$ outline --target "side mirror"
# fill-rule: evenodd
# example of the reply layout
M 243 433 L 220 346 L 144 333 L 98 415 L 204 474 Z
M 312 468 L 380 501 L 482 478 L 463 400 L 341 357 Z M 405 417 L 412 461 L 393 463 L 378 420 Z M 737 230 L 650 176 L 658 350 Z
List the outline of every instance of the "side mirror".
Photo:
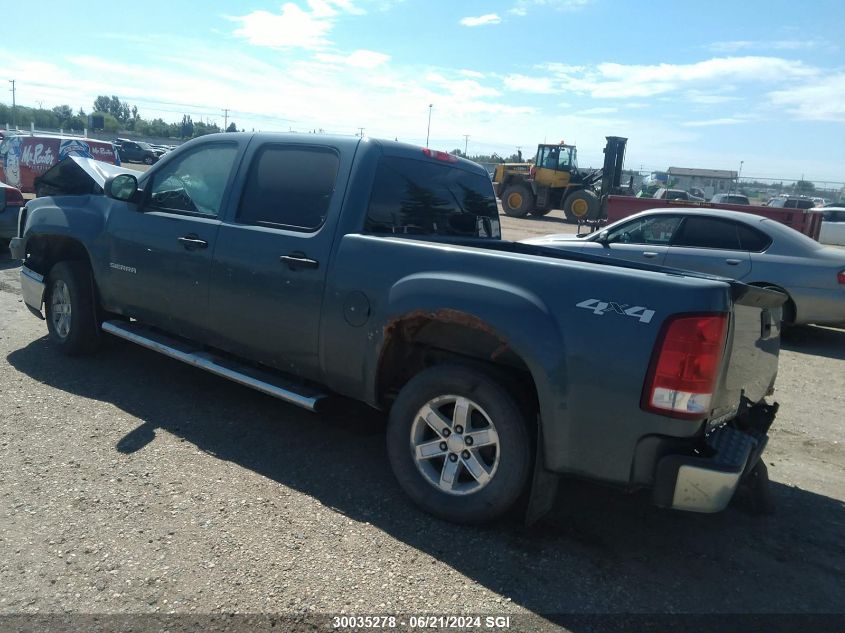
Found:
M 604 245 L 608 245 L 610 243 L 608 231 L 602 231 L 597 238 L 596 241 L 597 242 Z
M 131 203 L 138 193 L 138 182 L 134 175 L 127 174 L 121 174 L 110 178 L 105 182 L 104 191 L 106 196 L 118 200 Z

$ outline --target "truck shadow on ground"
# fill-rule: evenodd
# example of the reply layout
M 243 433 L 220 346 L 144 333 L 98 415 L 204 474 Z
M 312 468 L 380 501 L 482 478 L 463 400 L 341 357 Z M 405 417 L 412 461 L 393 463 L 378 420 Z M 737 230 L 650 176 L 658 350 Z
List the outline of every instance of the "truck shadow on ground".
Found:
M 128 453 L 141 454 L 161 430 L 176 435 L 209 454 L 255 472 L 316 499 L 353 520 L 370 523 L 400 541 L 438 559 L 473 580 L 537 614 L 583 613 L 762 612 L 845 612 L 845 545 L 841 539 L 845 525 L 842 501 L 774 482 L 772 493 L 779 510 L 773 517 L 757 517 L 743 511 L 741 502 L 719 515 L 690 515 L 652 508 L 646 494 L 627 494 L 574 480 L 562 483 L 554 510 L 532 528 L 523 528 L 515 518 L 486 528 L 454 526 L 421 513 L 408 501 L 394 480 L 385 455 L 383 416 L 363 406 L 344 401 L 318 416 L 132 345 L 113 340 L 96 358 L 64 359 L 43 337 L 8 355 L 9 364 L 35 380 L 75 395 L 111 403 L 142 422 L 113 447 L 115 458 Z
M 845 329 L 815 326 L 799 326 L 785 329 L 782 333 L 781 342 L 782 348 L 790 351 L 826 357 L 838 360 L 845 360 Z

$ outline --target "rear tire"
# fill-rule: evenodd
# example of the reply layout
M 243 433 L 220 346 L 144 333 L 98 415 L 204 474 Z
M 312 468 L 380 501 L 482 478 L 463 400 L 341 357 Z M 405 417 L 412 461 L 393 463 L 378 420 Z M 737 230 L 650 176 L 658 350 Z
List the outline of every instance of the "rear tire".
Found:
M 403 387 L 391 410 L 387 430 L 387 448 L 391 466 L 399 484 L 415 503 L 430 514 L 455 523 L 484 523 L 499 517 L 512 507 L 523 491 L 528 480 L 530 463 L 530 442 L 524 413 L 510 394 L 487 375 L 477 370 L 455 365 L 440 365 L 421 371 Z
M 79 261 L 67 261 L 54 264 L 48 276 L 45 295 L 45 313 L 49 335 L 52 342 L 57 345 L 62 353 L 70 356 L 87 354 L 95 351 L 100 344 L 100 333 L 95 311 L 95 303 L 93 293 L 93 284 L 90 269 L 87 263 Z
M 581 190 L 568 194 L 565 199 L 563 211 L 567 220 L 571 223 L 575 223 L 585 220 L 592 220 L 597 218 L 599 214 L 600 206 L 599 200 L 596 194 L 588 190 Z
M 152 165 L 154 161 L 152 157 L 148 156 L 145 156 L 143 160 L 143 163 L 147 165 Z
M 523 217 L 534 209 L 534 198 L 533 194 L 527 186 L 518 184 L 506 187 L 501 199 L 503 209 L 508 216 L 515 217 Z

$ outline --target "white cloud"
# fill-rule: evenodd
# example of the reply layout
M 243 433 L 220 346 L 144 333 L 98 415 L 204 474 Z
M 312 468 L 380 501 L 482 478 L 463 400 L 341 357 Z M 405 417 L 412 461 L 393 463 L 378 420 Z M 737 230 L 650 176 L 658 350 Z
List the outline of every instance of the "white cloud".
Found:
M 487 14 L 476 17 L 465 17 L 460 20 L 459 23 L 464 26 L 471 27 L 486 25 L 497 24 L 501 23 L 501 18 L 498 14 L 492 13 L 491 14 Z
M 281 13 L 273 13 L 263 10 L 257 10 L 242 16 L 236 16 L 228 19 L 240 23 L 240 27 L 235 30 L 234 35 L 245 39 L 252 44 L 258 46 L 286 49 L 290 48 L 317 49 L 327 46 L 329 42 L 327 37 L 340 13 L 359 14 L 363 12 L 354 6 L 350 0 L 308 0 L 307 9 L 303 10 L 300 6 L 292 2 L 285 3 L 281 8 Z
M 767 94 L 772 104 L 788 108 L 795 115 L 799 118 L 811 120 L 845 122 L 845 73 L 840 72 L 831 74 L 825 77 L 803 85 L 791 86 L 787 89 L 773 91 Z
M 503 81 L 506 88 L 512 91 L 521 92 L 543 94 L 550 94 L 556 92 L 553 82 L 549 77 L 530 77 L 518 74 L 512 74 L 505 77 Z
M 559 89 L 569 90 L 603 99 L 649 97 L 677 91 L 693 85 L 698 86 L 709 83 L 719 86 L 732 81 L 755 82 L 768 82 L 801 79 L 817 75 L 819 70 L 806 66 L 802 62 L 773 57 L 746 56 L 717 58 L 689 64 L 679 64 L 631 65 L 606 62 L 590 68 L 576 70 L 566 67 L 564 71 L 555 70 L 553 65 L 545 65 L 552 73 Z M 542 79 L 551 80 L 546 74 Z
M 583 116 L 587 115 L 604 114 L 614 113 L 618 111 L 618 108 L 612 107 L 595 107 L 577 111 L 578 114 Z
M 724 118 L 718 118 L 705 120 L 689 121 L 680 124 L 686 127 L 707 127 L 712 126 L 733 125 L 747 122 L 747 119 L 744 119 L 732 117 L 726 117 Z
M 819 39 L 801 39 L 797 40 L 764 40 L 760 41 L 750 40 L 717 41 L 710 44 L 707 48 L 715 52 L 724 53 L 732 53 L 745 50 L 792 50 L 835 49 L 838 47 L 827 40 Z
M 484 73 L 472 70 L 466 69 L 462 69 L 458 72 L 464 76 L 476 79 L 481 79 L 485 77 Z
M 690 102 L 703 105 L 713 105 L 731 102 L 741 100 L 741 97 L 719 94 L 710 94 L 696 90 L 689 90 L 684 93 L 685 99 Z
M 594 0 L 517 0 L 513 7 L 508 12 L 518 16 L 525 16 L 532 7 L 540 7 L 544 9 L 551 9 L 561 11 L 570 11 L 577 10 L 591 3 Z
M 324 53 L 319 53 L 315 56 L 319 61 L 344 65 L 357 68 L 372 69 L 382 65 L 390 60 L 390 56 L 382 53 L 368 50 L 359 49 L 348 55 L 344 55 Z

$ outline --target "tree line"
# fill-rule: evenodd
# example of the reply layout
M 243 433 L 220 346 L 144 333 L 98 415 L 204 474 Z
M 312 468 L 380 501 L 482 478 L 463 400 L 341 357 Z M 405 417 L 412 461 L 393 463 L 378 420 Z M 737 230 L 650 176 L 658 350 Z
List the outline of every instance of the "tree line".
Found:
M 169 123 L 160 118 L 146 119 L 140 115 L 138 107 L 122 100 L 115 96 L 100 95 L 94 100 L 92 112 L 88 113 L 81 107 L 76 113 L 70 106 L 65 104 L 49 108 L 38 107 L 16 106 L 13 114 L 11 105 L 0 103 L 0 125 L 15 123 L 19 128 L 29 128 L 33 122 L 37 129 L 62 129 L 67 132 L 81 133 L 86 129 L 92 130 L 88 117 L 102 117 L 102 126 L 97 126 L 97 130 L 115 134 L 128 133 L 135 135 L 164 138 L 188 139 L 224 130 L 215 123 L 208 123 L 201 121 L 194 121 L 190 115 L 185 114 L 180 122 Z M 224 131 L 233 132 L 238 131 L 236 123 L 232 122 Z

